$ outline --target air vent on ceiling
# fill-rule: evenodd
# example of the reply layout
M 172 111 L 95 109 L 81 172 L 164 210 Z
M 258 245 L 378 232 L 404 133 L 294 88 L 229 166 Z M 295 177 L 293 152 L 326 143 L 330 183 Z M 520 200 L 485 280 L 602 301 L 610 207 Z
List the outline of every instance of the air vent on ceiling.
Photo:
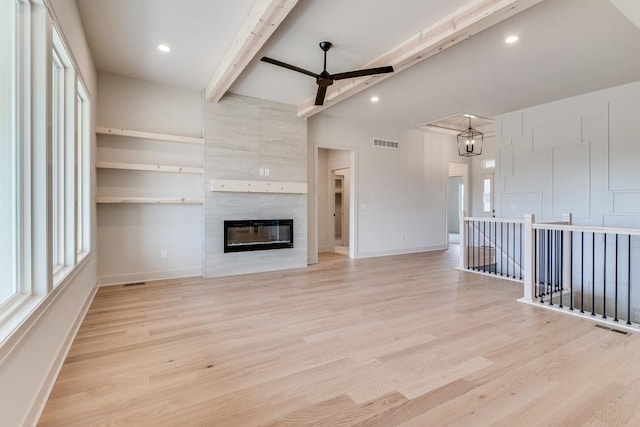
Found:
M 381 139 L 374 138 L 373 140 L 373 144 L 375 147 L 388 148 L 395 149 L 399 149 L 399 142 L 397 141 L 393 141 Z

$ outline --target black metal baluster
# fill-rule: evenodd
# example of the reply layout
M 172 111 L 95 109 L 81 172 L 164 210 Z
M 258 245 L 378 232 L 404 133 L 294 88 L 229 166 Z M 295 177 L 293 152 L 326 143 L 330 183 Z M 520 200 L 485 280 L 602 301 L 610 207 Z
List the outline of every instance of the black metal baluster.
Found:
M 500 275 L 504 277 L 504 264 L 503 260 L 504 256 L 504 242 L 503 238 L 504 232 L 504 223 L 501 223 L 500 228 L 500 243 L 501 241 L 500 248 L 501 253 L 500 264 Z
M 606 313 L 606 282 L 607 276 L 606 278 L 607 264 L 607 233 L 604 233 L 604 246 L 603 250 L 604 254 L 603 258 L 604 260 L 603 275 L 603 311 L 602 318 L 605 319 L 607 318 Z
M 627 306 L 627 325 L 631 325 L 631 234 L 628 237 L 628 285 Z
M 482 224 L 483 229 L 482 238 L 482 246 L 481 244 L 482 252 L 482 271 L 486 273 L 486 249 L 485 251 L 486 245 L 486 221 L 483 221 Z
M 520 224 L 520 259 L 519 257 L 520 263 L 519 262 L 520 267 L 520 279 L 523 280 L 523 224 Z
M 540 261 L 539 265 L 540 271 L 540 287 L 542 295 L 546 290 L 546 267 L 545 263 L 546 259 L 546 248 L 545 233 L 543 229 L 538 230 L 540 238 Z
M 560 301 L 559 307 L 563 309 L 563 254 L 564 256 L 563 251 L 560 252 L 559 261 L 559 275 Z M 558 231 L 558 233 L 560 237 L 559 241 L 560 247 L 562 250 L 563 242 L 563 237 L 564 231 Z
M 535 255 L 533 264 L 532 266 L 533 270 L 533 274 L 534 286 L 536 286 L 536 291 L 538 292 L 536 296 L 537 297 L 539 296 L 538 271 L 539 257 L 538 250 L 538 246 L 537 230 L 534 230 L 533 235 L 533 241 L 534 255 Z
M 591 315 L 595 317 L 595 232 L 593 232 L 592 235 L 592 308 Z
M 472 264 L 473 268 L 471 269 L 475 270 L 476 268 L 476 264 L 475 260 L 476 256 L 475 251 L 476 253 L 476 242 L 475 244 L 476 238 L 476 234 L 475 221 L 473 221 L 473 226 L 472 224 L 473 230 L 473 237 L 472 244 L 473 242 L 472 255 Z
M 570 258 L 569 262 L 571 273 L 569 276 L 570 280 L 570 311 L 573 311 L 574 308 L 573 303 L 573 246 L 574 248 L 573 241 L 573 232 L 570 232 L 571 247 Z
M 581 286 L 581 307 L 580 312 L 584 314 L 584 232 L 581 232 Z
M 469 260 L 470 250 L 469 238 L 471 234 L 470 231 L 470 222 L 466 220 L 467 231 L 466 248 L 466 268 L 470 270 L 470 264 Z
M 548 266 L 549 270 L 550 286 L 550 296 L 549 305 L 553 306 L 554 281 L 554 265 L 555 261 L 554 259 L 554 255 L 555 247 L 554 249 L 555 241 L 555 236 L 553 230 L 548 230 L 549 238 L 549 257 L 548 262 L 549 262 Z
M 552 234 L 551 230 L 546 230 L 547 238 L 547 249 L 548 247 L 547 256 L 547 293 L 549 293 L 549 289 L 551 289 L 551 298 L 553 295 L 553 288 L 552 265 L 552 255 L 553 257 L 552 248 Z M 552 301 L 549 302 L 552 304 Z
M 615 260 L 615 279 L 614 284 L 615 288 L 614 295 L 615 295 L 614 300 L 614 321 L 618 323 L 618 238 L 619 236 L 616 232 L 615 239 L 615 250 L 614 254 Z
M 507 277 L 509 277 L 509 264 L 512 262 L 508 259 L 511 257 L 509 250 L 509 223 L 504 224 L 507 226 Z
M 512 262 L 513 266 L 512 273 L 512 278 L 516 279 L 516 273 L 515 269 L 516 267 L 515 263 L 516 257 L 516 233 L 515 228 L 516 230 L 516 225 L 517 224 L 513 223 L 513 251 Z
M 497 275 L 498 273 L 498 263 L 497 252 L 498 254 L 497 245 L 497 230 L 498 222 L 494 223 L 494 240 L 493 238 L 494 244 L 494 258 L 495 256 L 494 263 L 495 261 L 494 270 L 494 274 Z

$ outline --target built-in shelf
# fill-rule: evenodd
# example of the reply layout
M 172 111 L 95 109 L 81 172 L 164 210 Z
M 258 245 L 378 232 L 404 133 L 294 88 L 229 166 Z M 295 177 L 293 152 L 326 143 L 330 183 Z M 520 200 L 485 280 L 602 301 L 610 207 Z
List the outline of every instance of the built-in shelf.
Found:
M 96 203 L 103 204 L 203 204 L 203 199 L 183 198 L 165 198 L 143 197 L 114 197 L 100 196 L 96 198 Z
M 96 134 L 114 135 L 153 140 L 193 144 L 204 144 L 204 138 L 166 134 L 148 132 L 117 128 L 100 127 L 96 127 Z
M 103 169 L 133 170 L 140 171 L 165 172 L 193 174 L 203 174 L 203 168 L 178 166 L 132 163 L 119 162 L 101 161 L 96 161 L 96 168 Z
M 261 193 L 305 194 L 307 193 L 307 183 L 289 182 L 250 181 L 244 180 L 232 180 L 212 179 L 210 182 L 210 190 L 216 192 L 238 192 Z

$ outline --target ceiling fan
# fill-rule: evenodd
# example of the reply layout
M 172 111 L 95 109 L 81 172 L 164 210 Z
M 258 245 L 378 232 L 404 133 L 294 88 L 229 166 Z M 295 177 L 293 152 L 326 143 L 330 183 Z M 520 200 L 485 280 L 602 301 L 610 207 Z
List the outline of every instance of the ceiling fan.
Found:
M 315 101 L 315 105 L 323 105 L 327 89 L 330 86 L 337 80 L 380 74 L 389 73 L 394 71 L 393 66 L 388 66 L 351 71 L 342 73 L 333 74 L 327 73 L 327 52 L 332 46 L 332 42 L 325 41 L 318 43 L 324 54 L 324 68 L 320 75 L 299 67 L 292 65 L 267 57 L 262 57 L 261 60 L 262 61 L 308 75 L 315 78 L 318 88 Z

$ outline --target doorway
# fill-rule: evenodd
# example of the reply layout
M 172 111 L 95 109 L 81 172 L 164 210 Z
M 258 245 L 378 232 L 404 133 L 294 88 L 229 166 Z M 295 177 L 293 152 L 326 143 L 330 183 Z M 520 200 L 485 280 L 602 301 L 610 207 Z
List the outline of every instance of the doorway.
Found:
M 462 209 L 462 199 L 464 196 L 464 190 L 463 177 L 459 176 L 453 176 L 448 178 L 448 203 L 447 207 L 448 229 L 448 244 L 459 244 L 460 240 L 460 213 Z
M 460 240 L 460 215 L 467 210 L 468 202 L 468 164 L 464 163 L 451 162 L 448 166 L 447 201 L 446 213 L 447 223 L 447 240 L 448 244 L 459 244 Z
M 332 171 L 333 187 L 333 233 L 334 239 L 333 252 L 339 253 L 345 255 L 349 255 L 349 243 L 350 193 L 349 189 L 350 185 L 350 168 L 343 168 Z
M 319 148 L 317 152 L 316 181 L 316 197 L 317 244 L 318 252 L 332 253 L 341 256 L 348 256 L 355 259 L 355 249 L 353 244 L 355 231 L 355 199 L 354 195 L 355 189 L 354 174 L 355 152 L 350 150 L 333 148 Z

